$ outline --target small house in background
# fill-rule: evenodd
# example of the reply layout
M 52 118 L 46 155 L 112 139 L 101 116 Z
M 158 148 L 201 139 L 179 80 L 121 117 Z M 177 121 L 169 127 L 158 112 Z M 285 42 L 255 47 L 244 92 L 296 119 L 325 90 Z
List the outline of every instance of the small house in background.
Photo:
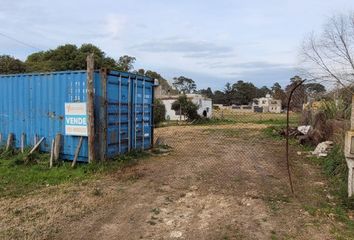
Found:
M 270 94 L 267 94 L 265 97 L 254 99 L 252 106 L 253 110 L 257 112 L 262 112 L 267 113 L 265 112 L 276 113 L 281 113 L 282 109 L 282 104 L 281 100 L 277 100 L 272 98 Z
M 192 101 L 192 102 L 198 106 L 198 111 L 197 109 L 198 114 L 202 117 L 206 114 L 207 119 L 212 117 L 212 99 L 202 96 L 204 95 L 198 94 L 186 94 L 187 98 Z M 166 117 L 165 115 L 166 120 L 186 120 L 184 115 L 180 115 L 179 111 L 172 110 L 172 105 L 179 97 L 179 95 L 155 95 L 156 98 L 161 100 L 164 105 L 165 105 L 166 111 Z

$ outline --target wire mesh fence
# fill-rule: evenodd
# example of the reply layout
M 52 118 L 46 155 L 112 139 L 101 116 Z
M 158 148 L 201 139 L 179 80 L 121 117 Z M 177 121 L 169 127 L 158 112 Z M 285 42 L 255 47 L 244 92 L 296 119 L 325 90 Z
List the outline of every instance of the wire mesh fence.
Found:
M 351 210 L 352 200 L 348 200 L 346 184 L 347 169 L 343 153 L 345 132 L 349 129 L 348 107 L 341 109 L 334 98 L 329 97 L 313 98 L 308 94 L 300 94 L 296 91 L 303 91 L 300 84 L 289 101 L 289 105 L 282 106 L 281 110 L 271 112 L 269 108 L 261 112 L 253 106 L 228 106 L 218 105 L 213 108 L 211 118 L 194 121 L 167 121 L 155 130 L 156 136 L 162 143 L 172 147 L 171 153 L 166 158 L 172 160 L 168 170 L 170 176 L 175 176 L 174 183 L 181 187 L 190 186 L 200 194 L 208 195 L 215 194 L 227 199 L 240 207 L 229 206 L 231 214 L 236 214 L 240 217 L 230 224 L 234 226 L 241 224 L 239 218 L 250 218 L 253 223 L 245 223 L 251 230 L 256 222 L 262 228 L 266 228 L 265 223 L 259 221 L 260 216 L 267 216 L 264 221 L 273 221 L 284 226 L 284 229 L 278 229 L 274 235 L 306 240 L 311 229 L 302 225 L 314 221 L 323 221 L 317 230 L 328 225 L 331 220 L 321 218 L 318 214 L 332 213 L 336 204 Z M 258 235 L 259 231 L 255 231 L 253 236 L 248 230 L 239 229 L 239 234 L 256 239 L 268 239 Z M 217 221 L 223 222 L 222 217 L 216 214 Z M 249 207 L 258 213 L 250 214 Z M 327 107 L 334 104 L 334 110 Z M 318 144 L 322 144 L 323 148 L 318 149 Z M 321 206 L 329 206 L 324 210 Z

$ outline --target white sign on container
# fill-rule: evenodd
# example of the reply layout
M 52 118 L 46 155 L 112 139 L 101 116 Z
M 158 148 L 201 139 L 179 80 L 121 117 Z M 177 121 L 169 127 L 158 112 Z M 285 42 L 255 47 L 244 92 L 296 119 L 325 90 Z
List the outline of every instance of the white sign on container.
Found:
M 82 103 L 65 103 L 65 133 L 66 135 L 79 136 L 88 136 L 87 121 L 86 101 Z

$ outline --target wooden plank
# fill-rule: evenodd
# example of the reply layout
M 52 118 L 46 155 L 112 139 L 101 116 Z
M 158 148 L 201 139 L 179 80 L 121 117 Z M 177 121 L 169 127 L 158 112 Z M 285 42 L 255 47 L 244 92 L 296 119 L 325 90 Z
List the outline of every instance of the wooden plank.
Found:
M 101 88 L 100 109 L 100 116 L 99 123 L 100 121 L 99 127 L 100 125 L 99 132 L 99 139 L 100 147 L 99 151 L 100 157 L 100 161 L 105 161 L 106 159 L 107 145 L 107 69 L 103 68 L 100 73 L 101 77 Z
M 51 145 L 50 159 L 49 164 L 50 166 L 48 167 L 52 168 L 53 167 L 54 153 L 55 143 L 55 139 L 53 139 Z
M 45 138 L 43 136 L 38 142 L 32 149 L 28 155 L 34 154 L 32 153 L 37 150 L 42 142 L 43 142 Z
M 87 123 L 88 127 L 88 162 L 91 163 L 96 160 L 95 159 L 95 138 L 94 117 L 94 54 L 92 53 L 87 56 L 87 110 L 87 115 L 88 119 Z
M 12 147 L 13 142 L 14 138 L 14 134 L 12 133 L 8 134 L 8 135 L 6 147 L 6 151 L 10 150 Z
M 38 141 L 38 137 L 36 133 L 34 136 L 34 147 L 36 145 Z
M 57 134 L 55 138 L 54 153 L 54 162 L 58 162 L 60 155 L 61 146 L 62 140 L 62 136 L 61 134 Z
M 351 130 L 354 130 L 354 93 L 352 96 L 352 103 L 351 118 Z
M 79 153 L 80 152 L 83 140 L 83 137 L 80 137 L 79 142 L 76 149 L 73 161 L 71 166 L 73 167 L 75 166 L 78 159 Z
M 25 143 L 26 138 L 26 134 L 24 133 L 22 133 L 21 138 L 21 153 L 24 153 Z

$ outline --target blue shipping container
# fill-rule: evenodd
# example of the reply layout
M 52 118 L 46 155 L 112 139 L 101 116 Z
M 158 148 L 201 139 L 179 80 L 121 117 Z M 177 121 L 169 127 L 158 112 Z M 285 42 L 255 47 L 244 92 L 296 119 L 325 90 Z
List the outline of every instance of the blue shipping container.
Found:
M 0 75 L 0 133 L 2 137 L 0 145 L 5 143 L 8 134 L 14 133 L 14 146 L 19 148 L 21 144 L 21 135 L 25 134 L 25 146 L 33 146 L 36 138 L 46 138 L 40 147 L 40 151 L 50 152 L 51 142 L 57 134 L 62 134 L 63 140 L 60 155 L 61 159 L 73 160 L 80 136 L 66 135 L 65 127 L 66 123 L 65 112 L 65 103 L 85 103 L 87 99 L 87 71 L 67 71 L 62 72 L 4 75 Z M 95 143 L 96 153 L 104 151 L 104 158 L 112 158 L 120 154 L 125 153 L 133 149 L 142 150 L 151 148 L 153 140 L 153 91 L 154 87 L 153 80 L 147 77 L 124 72 L 100 70 L 94 72 L 94 87 Z M 79 161 L 87 161 L 88 155 L 88 144 L 87 137 L 85 137 L 79 155 Z

